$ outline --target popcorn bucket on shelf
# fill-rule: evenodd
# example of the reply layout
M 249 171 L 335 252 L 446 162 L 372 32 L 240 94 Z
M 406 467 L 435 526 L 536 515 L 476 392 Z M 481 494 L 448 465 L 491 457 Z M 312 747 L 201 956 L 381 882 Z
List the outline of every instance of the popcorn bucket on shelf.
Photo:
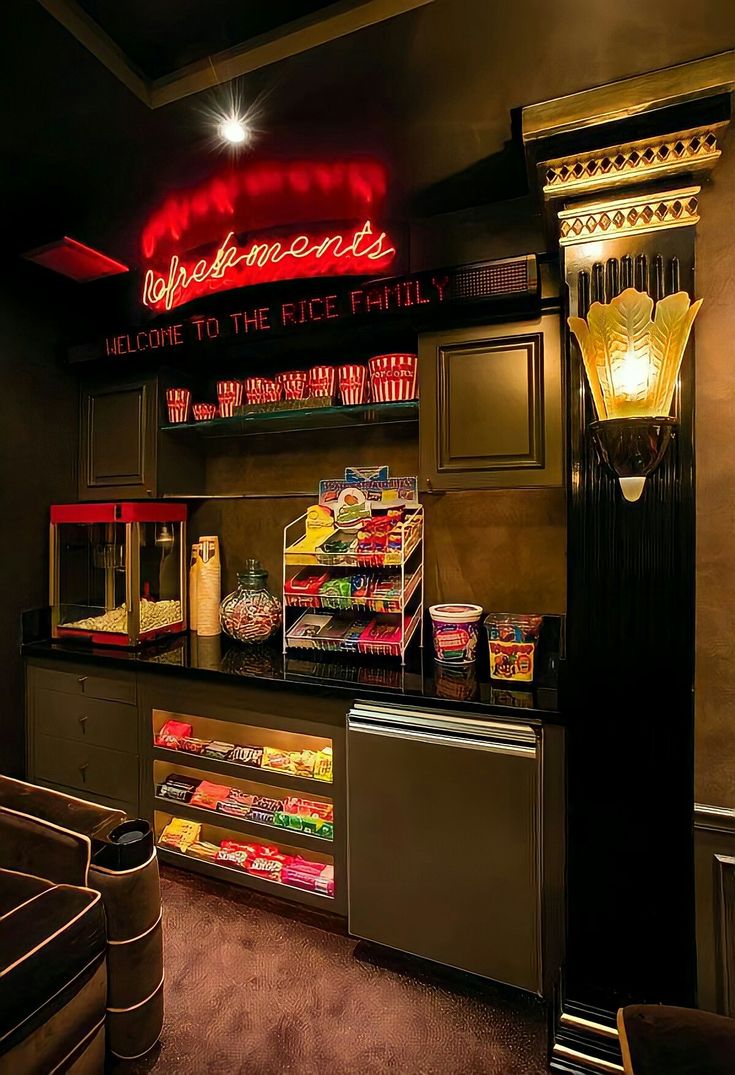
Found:
M 217 390 L 220 412 L 221 417 L 232 417 L 234 413 L 234 409 L 242 404 L 243 394 L 243 384 L 239 381 L 230 380 L 217 382 Z
M 281 385 L 276 381 L 268 378 L 260 377 L 252 377 L 245 380 L 245 392 L 248 404 L 260 404 L 268 402 L 275 402 L 281 398 Z
M 166 395 L 169 423 L 186 423 L 188 419 L 189 411 L 191 400 L 191 393 L 189 389 L 185 388 L 170 388 L 166 390 Z
M 367 366 L 359 364 L 347 364 L 339 367 L 338 372 L 338 382 L 340 395 L 342 403 L 346 405 L 358 405 L 366 402 L 368 385 Z
M 289 400 L 299 400 L 305 398 L 307 394 L 309 376 L 306 371 L 290 371 L 277 374 L 276 378 L 282 389 L 284 399 Z
M 309 372 L 309 396 L 327 396 L 334 400 L 336 389 L 336 367 L 323 365 L 319 365 L 312 368 Z
M 212 420 L 217 417 L 218 410 L 217 405 L 210 403 L 194 403 L 192 409 L 195 421 L 203 421 Z
M 386 354 L 372 357 L 369 362 L 372 397 L 375 402 L 385 402 L 404 401 L 416 399 L 418 395 L 418 360 L 416 354 Z

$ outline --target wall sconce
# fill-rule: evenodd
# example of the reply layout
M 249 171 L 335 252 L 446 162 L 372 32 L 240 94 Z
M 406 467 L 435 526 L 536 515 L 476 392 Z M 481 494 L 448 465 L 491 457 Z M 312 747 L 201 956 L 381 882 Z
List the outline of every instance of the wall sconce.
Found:
M 633 502 L 641 497 L 647 475 L 652 473 L 663 459 L 677 423 L 670 413 L 677 377 L 692 325 L 703 300 L 691 303 L 688 293 L 679 291 L 657 301 L 654 318 L 651 296 L 629 287 L 607 304 L 593 302 L 585 319 L 570 315 L 568 323 L 579 344 L 598 420 L 590 425 L 604 460 L 617 476 L 625 499 Z

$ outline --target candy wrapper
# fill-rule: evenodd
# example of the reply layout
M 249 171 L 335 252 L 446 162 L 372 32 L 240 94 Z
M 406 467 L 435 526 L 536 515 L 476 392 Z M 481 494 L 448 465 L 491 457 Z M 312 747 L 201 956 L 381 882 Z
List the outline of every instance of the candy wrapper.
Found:
M 170 774 L 162 783 L 157 786 L 156 793 L 158 797 L 165 798 L 186 803 L 189 802 L 194 792 L 198 786 L 201 780 L 184 775 L 178 774 Z
M 203 779 L 194 793 L 190 801 L 190 805 L 206 809 L 216 810 L 219 802 L 228 798 L 231 790 L 229 786 L 217 784 Z
M 245 818 L 250 814 L 255 796 L 235 788 L 231 788 L 228 795 L 225 799 L 219 800 L 216 804 L 217 811 L 230 816 Z
M 233 747 L 226 760 L 253 767 L 261 767 L 264 752 L 262 747 L 242 746 L 237 746 Z
M 174 720 L 170 720 L 165 722 L 161 729 L 155 737 L 154 742 L 156 746 L 165 747 L 169 749 L 180 749 L 181 739 L 191 737 L 193 729 L 191 724 Z
M 185 853 L 193 843 L 199 840 L 201 833 L 201 824 L 183 819 L 172 818 L 162 831 L 158 841 L 160 846 L 168 848 Z
M 220 864 L 232 867 L 240 867 L 244 869 L 248 861 L 258 854 L 258 845 L 252 844 L 246 844 L 235 841 L 224 840 L 221 844 L 216 856 L 215 861 Z
M 180 742 L 179 749 L 185 752 L 193 754 L 202 754 L 211 741 L 206 739 L 201 739 L 194 737 L 185 737 Z
M 226 760 L 230 755 L 234 748 L 234 744 L 222 742 L 212 741 L 206 745 L 203 751 L 203 756 L 217 760 Z
M 218 845 L 204 841 L 198 841 L 191 844 L 188 849 L 187 854 L 203 860 L 213 862 L 216 858 L 220 849 Z

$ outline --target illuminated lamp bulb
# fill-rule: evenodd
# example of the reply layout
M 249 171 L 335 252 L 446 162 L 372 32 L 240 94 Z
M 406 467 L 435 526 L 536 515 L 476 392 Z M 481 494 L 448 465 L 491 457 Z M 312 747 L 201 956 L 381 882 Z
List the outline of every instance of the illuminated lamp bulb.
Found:
M 247 125 L 242 119 L 235 115 L 231 115 L 220 123 L 218 130 L 221 138 L 225 141 L 233 145 L 239 145 L 250 141 L 251 133 Z
M 608 304 L 593 302 L 586 318 L 568 317 L 568 324 L 578 341 L 597 418 L 590 427 L 603 459 L 618 478 L 625 501 L 635 502 L 642 496 L 646 478 L 659 466 L 678 424 L 671 411 L 679 371 L 693 322 L 701 305 L 701 300 L 691 303 L 687 292 L 675 292 L 654 303 L 649 294 L 628 287 Z

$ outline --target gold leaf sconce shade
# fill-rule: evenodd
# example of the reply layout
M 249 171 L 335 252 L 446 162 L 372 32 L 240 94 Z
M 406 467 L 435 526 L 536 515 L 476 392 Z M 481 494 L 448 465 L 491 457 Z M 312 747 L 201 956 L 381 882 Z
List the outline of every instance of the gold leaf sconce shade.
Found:
M 677 378 L 692 325 L 703 300 L 691 302 L 687 292 L 677 292 L 660 300 L 655 306 L 650 296 L 629 287 L 607 304 L 592 303 L 586 319 L 570 316 L 567 321 L 579 344 L 598 420 L 593 427 L 602 455 L 618 476 L 626 499 L 633 500 L 640 498 L 646 477 L 659 463 L 666 449 L 675 423 L 670 414 Z

